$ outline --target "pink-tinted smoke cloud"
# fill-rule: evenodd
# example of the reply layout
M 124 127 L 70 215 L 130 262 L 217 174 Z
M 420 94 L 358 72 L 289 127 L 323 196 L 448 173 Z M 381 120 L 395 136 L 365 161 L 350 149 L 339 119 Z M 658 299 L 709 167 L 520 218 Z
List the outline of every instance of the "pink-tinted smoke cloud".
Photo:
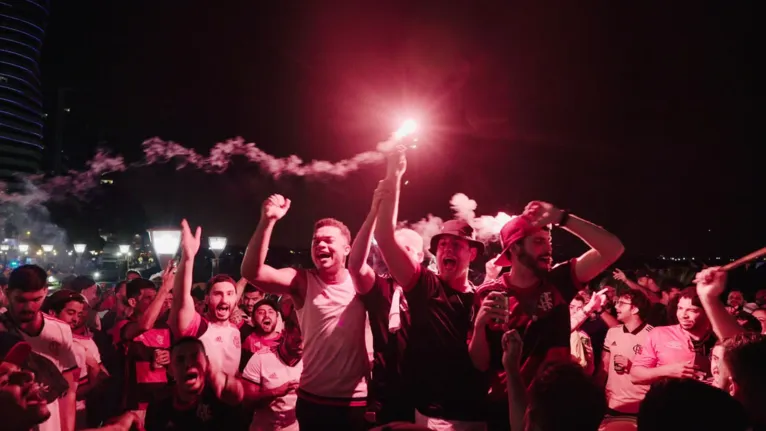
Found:
M 84 199 L 89 192 L 99 184 L 101 176 L 115 172 L 120 172 L 133 168 L 159 164 L 174 163 L 177 170 L 189 168 L 201 170 L 207 173 L 216 174 L 225 172 L 231 165 L 233 158 L 240 157 L 259 167 L 262 172 L 275 178 L 291 176 L 326 178 L 341 178 L 366 166 L 380 163 L 385 156 L 379 151 L 369 151 L 358 154 L 348 159 L 333 162 L 322 160 L 314 160 L 307 162 L 295 155 L 280 158 L 269 154 L 241 138 L 232 139 L 216 144 L 207 156 L 202 155 L 173 141 L 166 141 L 159 138 L 151 138 L 142 143 L 144 159 L 135 163 L 127 164 L 122 156 L 112 156 L 101 150 L 86 165 L 86 169 L 82 171 L 71 171 L 64 175 L 46 179 L 41 175 L 26 178 L 22 192 L 8 193 L 6 185 L 0 182 L 0 202 L 13 203 L 24 206 L 37 204 L 69 197 Z

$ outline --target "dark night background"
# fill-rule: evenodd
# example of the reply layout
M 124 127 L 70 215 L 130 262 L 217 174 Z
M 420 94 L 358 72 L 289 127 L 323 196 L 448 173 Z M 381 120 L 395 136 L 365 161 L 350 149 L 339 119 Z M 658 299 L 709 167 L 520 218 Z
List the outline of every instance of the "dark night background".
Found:
M 713 5 L 704 2 L 603 2 L 604 7 L 578 7 L 579 3 L 466 2 L 462 7 L 433 2 L 263 2 L 147 1 L 54 1 L 43 58 L 43 80 L 49 100 L 64 92 L 71 111 L 66 121 L 64 148 L 72 167 L 81 167 L 100 144 L 137 161 L 143 139 L 159 136 L 205 152 L 215 143 L 239 135 L 274 155 L 336 161 L 373 148 L 409 115 L 420 119 L 422 145 L 411 154 L 399 218 L 414 221 L 430 213 L 448 218 L 450 196 L 461 191 L 479 202 L 478 213 L 519 212 L 530 199 L 547 200 L 614 231 L 633 255 L 741 255 L 763 245 L 760 174 L 756 177 L 754 90 L 755 1 Z M 356 231 L 368 209 L 372 191 L 384 168 L 365 169 L 342 180 L 321 183 L 298 178 L 273 181 L 243 162 L 222 175 L 209 175 L 162 166 L 133 171 L 115 177 L 115 187 L 101 191 L 73 217 L 55 216 L 71 232 L 94 227 L 93 217 L 129 225 L 177 223 L 182 216 L 243 246 L 258 220 L 260 203 L 269 193 L 280 192 L 294 199 L 291 212 L 275 233 L 275 243 L 308 246 L 312 221 L 325 215 L 340 218 Z

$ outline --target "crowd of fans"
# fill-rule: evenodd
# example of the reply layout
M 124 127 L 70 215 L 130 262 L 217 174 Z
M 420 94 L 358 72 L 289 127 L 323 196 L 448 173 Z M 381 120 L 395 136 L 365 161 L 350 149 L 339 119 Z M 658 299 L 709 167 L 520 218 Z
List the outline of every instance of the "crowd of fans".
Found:
M 353 239 L 347 227 L 335 218 L 317 221 L 312 240 L 313 269 L 271 267 L 266 262 L 272 231 L 289 210 L 290 200 L 275 194 L 264 202 L 261 218 L 245 254 L 239 281 L 225 275 L 214 276 L 202 289 L 192 286 L 194 259 L 200 248 L 201 231 L 182 222 L 181 256 L 152 281 L 131 270 L 114 288 L 102 291 L 92 279 L 80 275 L 49 295 L 45 270 L 32 265 L 21 266 L 0 281 L 0 429 L 12 431 L 129 430 L 349 430 L 386 429 L 479 430 L 729 430 L 766 429 L 766 288 L 749 298 L 727 283 L 727 273 L 718 267 L 702 268 L 691 283 L 658 279 L 644 270 L 626 273 L 612 266 L 624 251 L 620 240 L 604 229 L 545 202 L 532 202 L 500 230 L 502 251 L 487 263 L 485 279 L 476 287 L 468 279 L 468 267 L 485 250 L 465 220 L 450 220 L 427 243 L 413 230 L 396 227 L 401 177 L 407 167 L 403 151 L 390 156 L 387 175 L 375 191 L 368 218 Z M 552 260 L 551 229 L 573 233 L 591 248 L 586 253 L 554 266 Z M 435 257 L 435 268 L 423 264 L 426 254 Z M 592 280 L 607 273 L 609 282 L 596 285 Z M 373 233 L 378 249 L 370 255 Z

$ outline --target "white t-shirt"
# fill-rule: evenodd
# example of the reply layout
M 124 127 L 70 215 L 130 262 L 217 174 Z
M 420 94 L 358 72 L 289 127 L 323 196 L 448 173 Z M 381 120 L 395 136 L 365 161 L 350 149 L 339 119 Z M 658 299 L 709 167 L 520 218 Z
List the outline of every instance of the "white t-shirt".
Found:
M 654 328 L 650 325 L 643 324 L 630 333 L 624 325 L 611 328 L 607 332 L 604 344 L 604 351 L 610 353 L 610 360 L 606 385 L 606 394 L 609 408 L 623 413 L 636 414 L 640 403 L 649 389 L 649 385 L 636 385 L 631 382 L 629 369 L 616 369 L 615 364 L 615 357 L 619 355 L 625 357 L 632 363 L 635 357 L 640 351 L 649 333 Z
M 303 357 L 304 367 L 300 383 L 300 390 L 321 397 L 347 399 L 351 401 L 364 400 L 367 395 L 366 377 L 369 372 L 370 363 L 368 357 L 366 338 L 367 327 L 366 322 L 367 315 L 363 304 L 358 297 L 350 275 L 342 283 L 329 285 L 324 283 L 319 277 L 316 270 L 308 270 L 306 274 L 307 280 L 306 298 L 303 307 L 297 311 L 304 342 L 304 352 Z
M 87 358 L 92 357 L 99 365 L 101 362 L 100 354 L 96 345 L 92 338 L 90 337 L 73 334 L 73 345 L 79 370 L 79 385 L 86 384 L 88 380 Z M 85 409 L 86 405 L 85 400 L 76 400 L 77 411 Z
M 222 371 L 233 377 L 238 371 L 241 357 L 241 341 L 239 329 L 232 323 L 228 321 L 219 323 L 212 323 L 198 314 L 200 313 L 195 313 L 195 316 L 188 328 L 180 335 L 185 336 L 193 336 L 199 339 L 204 345 L 209 360 L 213 363 Z
M 78 368 L 71 329 L 69 325 L 47 314 L 43 314 L 43 323 L 41 331 L 37 336 L 30 336 L 24 332 L 19 330 L 26 342 L 30 344 L 33 351 L 49 359 L 62 373 L 75 370 Z M 59 399 L 47 405 L 51 415 L 48 420 L 37 427 L 38 431 L 59 431 L 61 427 L 61 420 L 59 410 Z
M 256 352 L 248 362 L 243 371 L 242 378 L 258 385 L 263 389 L 272 390 L 291 382 L 299 383 L 304 363 L 300 360 L 295 366 L 291 367 L 283 363 L 276 353 L 270 350 Z M 295 412 L 297 397 L 296 391 L 291 391 L 287 395 L 274 399 L 267 408 L 260 408 L 255 411 L 250 427 L 250 431 L 298 431 L 298 425 Z

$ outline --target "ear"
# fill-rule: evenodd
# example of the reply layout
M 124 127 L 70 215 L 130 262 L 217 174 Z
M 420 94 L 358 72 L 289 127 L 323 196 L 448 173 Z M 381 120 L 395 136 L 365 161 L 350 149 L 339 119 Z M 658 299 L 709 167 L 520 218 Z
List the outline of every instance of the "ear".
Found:
M 728 392 L 733 398 L 738 399 L 737 396 L 739 392 L 738 385 L 732 378 L 730 375 L 728 378 L 729 383 L 728 388 Z
M 349 255 L 351 250 L 351 246 L 349 245 L 345 245 L 344 248 L 344 256 L 348 256 Z
M 132 308 L 135 308 L 137 304 L 137 300 L 134 298 L 129 298 L 127 301 L 128 305 Z

